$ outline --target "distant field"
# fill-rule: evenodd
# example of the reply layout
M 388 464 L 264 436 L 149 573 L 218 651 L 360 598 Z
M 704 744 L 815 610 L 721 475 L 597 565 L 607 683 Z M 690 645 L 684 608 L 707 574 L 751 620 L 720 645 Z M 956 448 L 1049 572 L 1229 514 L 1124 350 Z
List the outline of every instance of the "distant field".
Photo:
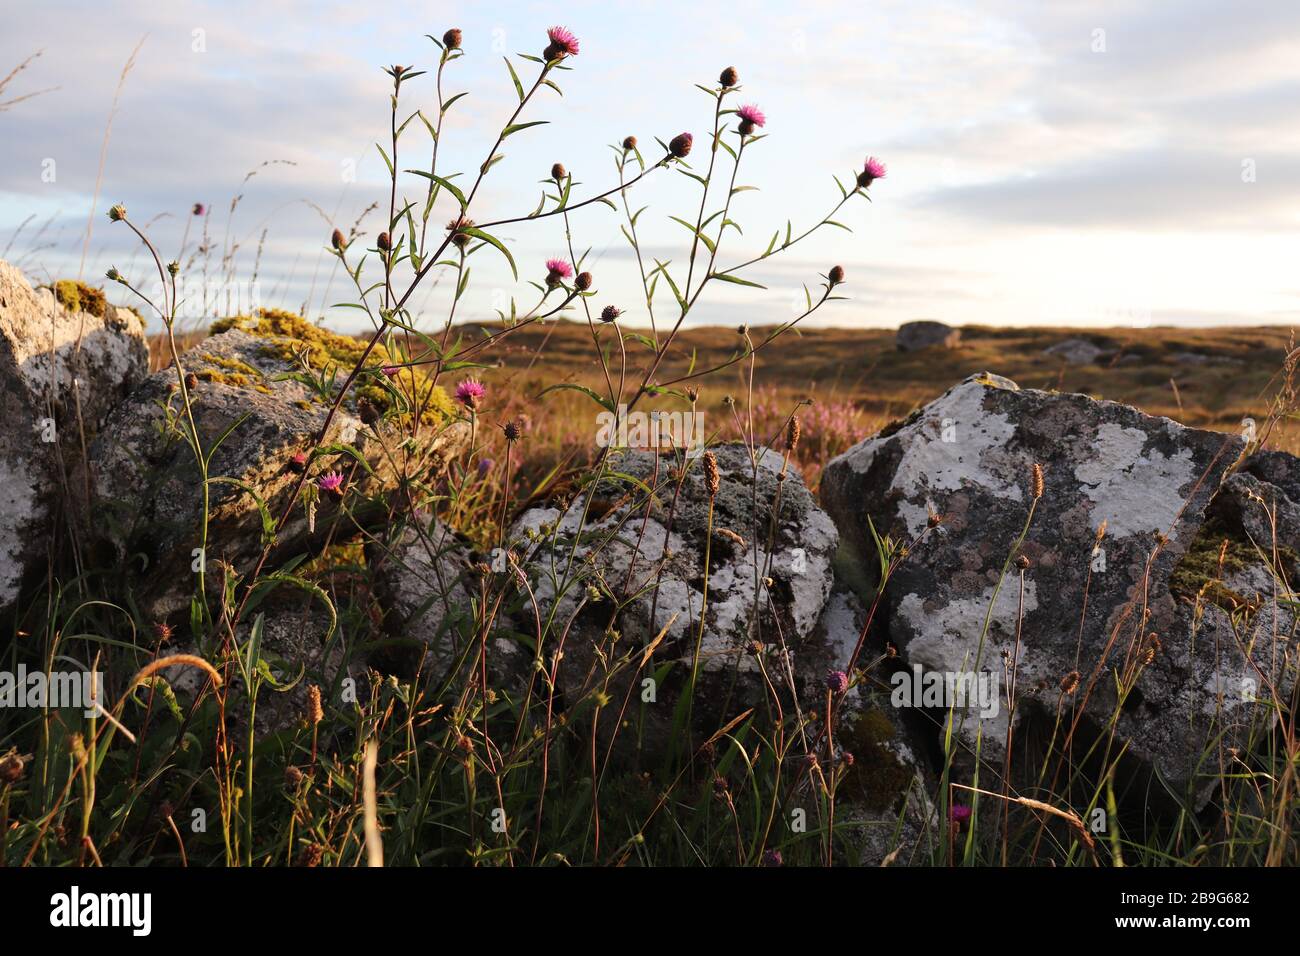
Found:
M 1164 328 L 1089 329 L 967 327 L 960 348 L 903 353 L 894 348 L 894 330 L 815 328 L 787 333 L 757 354 L 753 376 L 754 431 L 760 436 L 778 427 L 800 399 L 813 398 L 816 404 L 800 411 L 806 437 L 802 464 L 811 483 L 827 458 L 933 398 L 969 374 L 988 371 L 1011 378 L 1023 387 L 1079 392 L 1121 402 L 1192 425 L 1225 431 L 1238 431 L 1245 416 L 1263 421 L 1278 390 L 1291 332 L 1277 327 L 1186 329 Z M 479 373 L 492 392 L 495 417 L 526 415 L 534 432 L 534 456 L 540 447 L 579 458 L 595 433 L 595 404 L 573 391 L 553 391 L 538 400 L 539 392 L 562 381 L 582 384 L 602 392 L 606 389 L 591 331 L 585 323 L 564 321 L 546 326 L 524 328 L 505 338 L 482 359 L 499 365 Z M 722 439 L 739 438 L 746 418 L 747 361 L 703 379 L 699 401 L 711 433 Z M 737 329 L 712 327 L 684 330 L 657 377 L 662 382 L 686 373 L 693 358 L 696 369 L 718 365 L 734 355 L 740 341 Z M 1083 338 L 1109 353 L 1095 364 L 1072 365 L 1044 350 L 1065 340 Z M 649 351 L 628 333 L 627 395 L 635 388 Z M 1300 452 L 1300 429 L 1285 421 L 1272 435 L 1270 446 Z M 617 385 L 618 349 L 610 327 L 598 328 Z M 497 325 L 460 326 L 468 341 Z M 722 404 L 728 393 L 738 401 L 734 413 Z M 764 327 L 749 331 L 754 342 L 763 340 Z M 543 357 L 534 357 L 547 338 Z

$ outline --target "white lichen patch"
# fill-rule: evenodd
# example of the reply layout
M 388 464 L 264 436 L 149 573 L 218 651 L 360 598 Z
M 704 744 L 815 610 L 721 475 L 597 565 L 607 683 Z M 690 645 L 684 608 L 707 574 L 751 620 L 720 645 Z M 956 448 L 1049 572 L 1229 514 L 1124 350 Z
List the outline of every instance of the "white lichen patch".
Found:
M 1167 532 L 1173 527 L 1184 504 L 1183 489 L 1197 478 L 1191 449 L 1182 446 L 1173 458 L 1155 450 L 1143 453 L 1150 437 L 1144 430 L 1108 422 L 1100 425 L 1093 447 L 1095 456 L 1077 464 L 1074 469 L 1075 478 L 1082 484 L 1081 490 L 1093 503 L 1089 521 L 1094 532 L 1105 520 L 1109 537 L 1121 537 L 1154 531 Z
M 966 671 L 1001 667 L 1000 650 L 1002 641 L 1015 633 L 1018 620 L 1038 609 L 1037 587 L 1033 579 L 1025 580 L 1023 607 L 1020 602 L 1020 586 L 1006 581 L 999 590 L 991 584 L 980 597 L 952 599 L 939 608 L 927 608 L 925 599 L 919 594 L 907 594 L 899 603 L 896 613 L 906 624 L 913 636 L 907 646 L 909 660 L 927 669 L 943 671 Z M 1021 656 L 1021 666 L 1028 664 L 1030 655 L 1026 653 Z M 985 639 L 981 650 L 980 641 L 982 633 Z
M 903 493 L 898 509 L 910 535 L 916 536 L 924 529 L 933 506 L 932 497 L 937 493 L 961 490 L 966 484 L 977 486 L 991 495 L 1014 501 L 1023 501 L 1022 480 L 1014 462 L 1004 460 L 1006 447 L 1017 427 L 1003 414 L 986 410 L 983 403 L 988 387 L 975 381 L 967 381 L 956 387 L 927 408 L 924 417 L 906 429 L 902 442 L 904 450 L 892 485 Z M 860 456 L 850 453 L 850 464 L 855 471 L 863 472 L 869 467 L 874 451 Z

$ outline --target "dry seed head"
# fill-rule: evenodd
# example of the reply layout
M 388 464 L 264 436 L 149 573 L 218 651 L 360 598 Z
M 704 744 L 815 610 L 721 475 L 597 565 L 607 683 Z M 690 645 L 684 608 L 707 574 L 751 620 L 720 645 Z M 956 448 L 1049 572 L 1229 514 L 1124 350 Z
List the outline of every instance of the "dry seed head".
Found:
M 1060 684 L 1060 688 L 1063 693 L 1068 696 L 1072 696 L 1077 689 L 1082 675 L 1076 670 L 1072 670 L 1061 679 Z
M 308 690 L 308 698 L 307 715 L 309 723 L 314 726 L 318 724 L 322 721 L 324 716 L 321 698 L 321 692 L 319 686 L 315 685 L 311 685 Z
M 1042 498 L 1044 491 L 1044 478 L 1042 466 L 1037 462 L 1032 465 L 1032 493 L 1035 500 Z
M 786 442 L 788 451 L 793 454 L 797 449 L 800 438 L 800 422 L 798 416 L 792 416 L 787 426 L 786 435 Z
M 0 784 L 9 785 L 16 783 L 21 779 L 27 758 L 19 754 L 16 748 L 12 748 L 0 758 Z
M 1217 561 L 1218 572 L 1217 576 L 1221 577 L 1223 572 L 1229 546 L 1229 539 L 1225 537 L 1222 541 Z
M 711 499 L 717 496 L 720 486 L 720 479 L 718 466 L 715 455 L 711 452 L 705 452 L 703 459 L 703 465 L 705 473 L 706 483 L 709 493 Z

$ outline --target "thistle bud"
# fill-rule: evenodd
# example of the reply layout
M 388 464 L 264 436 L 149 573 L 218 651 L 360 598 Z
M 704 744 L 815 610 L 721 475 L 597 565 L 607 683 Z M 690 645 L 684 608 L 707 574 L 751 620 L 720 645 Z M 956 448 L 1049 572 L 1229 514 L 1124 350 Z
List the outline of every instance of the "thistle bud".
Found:
M 558 182 L 564 180 L 567 174 L 567 172 L 563 164 L 556 162 L 551 169 L 551 178 Z
M 523 430 L 522 422 L 517 419 L 505 423 L 502 427 L 504 436 L 508 442 L 513 443 L 519 441 L 522 436 Z
M 377 238 L 377 247 L 383 251 L 391 251 L 391 238 L 387 232 L 381 232 Z
M 637 138 L 633 135 L 629 135 L 624 140 L 622 145 L 625 151 L 631 151 L 636 149 L 637 145 Z
M 192 390 L 197 388 L 199 383 L 199 378 L 192 372 L 190 372 L 185 375 L 185 385 L 188 390 Z
M 117 222 L 125 219 L 127 215 L 124 205 L 116 204 L 109 208 L 108 215 L 110 221 Z
M 578 274 L 575 280 L 575 288 L 581 291 L 586 291 L 590 289 L 593 282 L 593 276 L 588 272 L 583 272 Z
M 601 322 L 609 323 L 614 322 L 622 313 L 618 308 L 612 305 L 607 305 L 602 311 L 600 315 Z
M 836 265 L 830 271 L 828 275 L 829 280 L 832 285 L 837 285 L 843 283 L 845 279 L 845 272 L 842 266 Z
M 720 85 L 725 88 L 731 88 L 738 85 L 738 73 L 734 67 L 729 66 L 722 71 L 719 78 Z
M 687 131 L 676 136 L 669 142 L 669 151 L 672 156 L 676 158 L 685 158 L 691 151 L 693 143 L 693 135 Z
M 334 249 L 339 251 L 343 251 L 347 244 L 345 237 L 342 231 L 336 228 L 333 232 L 331 238 L 331 243 Z
M 443 40 L 444 46 L 449 50 L 456 50 L 461 48 L 462 40 L 462 31 L 456 27 L 448 30 L 444 33 Z
M 112 281 L 121 281 L 121 275 L 115 267 L 110 267 L 105 274 L 108 279 Z

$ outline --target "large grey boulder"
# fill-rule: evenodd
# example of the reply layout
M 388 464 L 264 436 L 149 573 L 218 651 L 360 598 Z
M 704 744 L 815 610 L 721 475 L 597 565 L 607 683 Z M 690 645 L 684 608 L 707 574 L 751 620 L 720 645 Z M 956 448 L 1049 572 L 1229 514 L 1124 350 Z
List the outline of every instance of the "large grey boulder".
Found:
M 81 457 L 82 438 L 95 436 L 109 410 L 148 374 L 148 353 L 142 322 L 133 312 L 106 304 L 100 291 L 74 283 L 59 283 L 60 294 L 49 288 L 33 289 L 20 270 L 0 260 L 0 411 L 5 427 L 0 430 L 0 611 L 14 603 L 25 575 L 48 556 L 52 508 L 62 492 L 79 502 L 84 484 L 73 474 Z
M 1115 716 L 1112 756 L 1122 744 L 1129 759 L 1202 797 L 1219 764 L 1202 765 L 1203 750 L 1218 738 L 1228 747 L 1241 740 L 1260 715 L 1260 703 L 1238 690 L 1249 675 L 1261 670 L 1279 679 L 1278 663 L 1286 660 L 1284 640 L 1266 634 L 1251 647 L 1197 639 L 1191 627 L 1196 611 L 1170 580 L 1191 559 L 1211 501 L 1244 448 L 1239 437 L 1197 430 L 1120 405 L 1073 395 L 1019 389 L 1010 381 L 985 374 L 967 379 L 902 423 L 860 443 L 827 465 L 821 483 L 822 502 L 838 524 L 851 568 L 879 567 L 871 528 L 910 548 L 889 580 L 886 596 L 889 633 L 907 664 L 926 674 L 982 673 L 1005 696 L 1007 674 L 1015 670 L 1015 726 L 1041 718 L 1049 735 L 1059 716 L 1067 729 L 1081 712 L 1077 740 L 1106 739 Z M 1009 715 L 1004 700 L 1000 707 L 962 709 L 958 739 L 968 756 L 979 745 L 995 780 L 1000 772 Z M 1042 466 L 1043 495 L 1035 501 L 1034 464 Z
M 896 332 L 896 346 L 900 351 L 909 352 L 935 347 L 950 349 L 957 348 L 961 341 L 961 331 L 942 322 L 926 320 L 903 323 Z
M 319 446 L 312 445 L 327 419 L 332 393 L 350 368 L 325 352 L 341 336 L 296 338 L 253 326 L 214 334 L 181 357 L 189 376 L 194 421 L 204 449 L 213 451 L 209 467 L 209 521 L 207 554 L 199 555 L 204 493 L 196 458 L 184 438 L 188 424 L 174 367 L 155 373 L 114 412 L 90 452 L 97 492 L 105 507 L 101 524 L 137 576 L 145 613 L 162 620 L 181 611 L 194 592 L 197 561 L 204 558 L 209 586 L 220 586 L 212 567 L 219 558 L 246 574 L 268 540 L 267 523 L 280 517 L 304 466 L 311 484 L 333 470 L 347 477 L 343 495 L 315 494 L 315 505 L 300 500 L 274 543 L 267 569 L 293 556 L 316 553 L 327 541 L 345 540 L 360 527 L 383 523 L 388 512 L 384 496 L 401 481 L 433 482 L 468 443 L 468 423 L 455 419 L 440 388 L 416 440 L 403 421 L 377 415 L 366 394 L 382 398 L 375 369 L 349 395 Z M 334 379 L 324 396 L 304 382 L 304 360 L 314 376 Z M 309 456 L 305 466 L 294 457 Z
M 540 654 L 548 662 L 562 633 L 564 644 L 558 682 L 569 707 L 599 694 L 613 703 L 604 710 L 612 725 L 633 689 L 632 705 L 644 716 L 641 745 L 649 753 L 664 749 L 673 724 L 674 709 L 698 668 L 690 720 L 699 741 L 748 708 L 766 708 L 769 694 L 758 655 L 787 654 L 797 656 L 817 624 L 833 584 L 832 559 L 837 547 L 836 529 L 812 499 L 794 466 L 770 449 L 759 448 L 753 457 L 744 445 L 714 447 L 720 480 L 711 512 L 703 459 L 685 461 L 644 451 L 612 452 L 609 476 L 600 482 L 589 504 L 587 488 L 568 501 L 530 508 L 517 519 L 511 536 L 528 571 L 533 598 L 523 608 L 545 624 L 549 643 Z M 670 663 L 649 704 L 643 704 L 644 681 Z M 790 695 L 784 668 L 768 664 L 768 674 Z M 662 633 L 662 639 L 646 659 L 647 646 Z

